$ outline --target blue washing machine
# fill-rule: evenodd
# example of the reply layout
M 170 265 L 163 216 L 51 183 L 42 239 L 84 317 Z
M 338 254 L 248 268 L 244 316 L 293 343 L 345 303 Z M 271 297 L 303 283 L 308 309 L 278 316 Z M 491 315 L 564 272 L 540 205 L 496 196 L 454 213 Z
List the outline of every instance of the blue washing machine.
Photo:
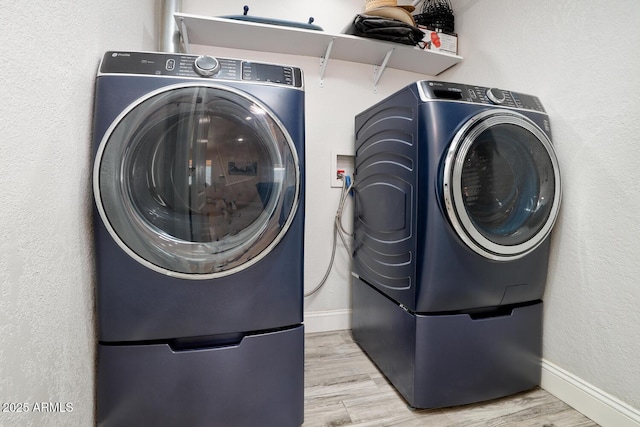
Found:
M 304 93 L 302 71 L 294 67 L 207 56 L 132 52 L 107 52 L 101 62 L 96 82 L 94 128 L 95 253 L 97 276 L 97 417 L 99 426 L 299 426 L 303 421 L 303 378 L 304 338 L 302 321 L 304 209 Z
M 432 81 L 418 81 L 385 99 L 355 117 L 355 203 L 353 279 L 353 337 L 413 407 L 428 408 L 452 406 L 496 398 L 532 388 L 539 384 L 542 337 L 542 301 L 548 266 L 550 235 L 560 208 L 561 192 L 558 162 L 552 146 L 549 119 L 537 97 L 493 88 Z

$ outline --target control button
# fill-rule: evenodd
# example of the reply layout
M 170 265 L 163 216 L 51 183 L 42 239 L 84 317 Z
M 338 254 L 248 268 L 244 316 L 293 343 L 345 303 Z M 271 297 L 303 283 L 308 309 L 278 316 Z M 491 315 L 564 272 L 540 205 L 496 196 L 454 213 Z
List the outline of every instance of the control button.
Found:
M 215 58 L 211 56 L 206 55 L 202 55 L 195 59 L 194 64 L 194 70 L 200 75 L 205 77 L 209 77 L 214 75 L 219 71 L 220 67 L 219 61 Z
M 176 63 L 174 59 L 168 59 L 166 62 L 165 67 L 167 71 L 173 71 Z
M 505 96 L 503 91 L 499 89 L 493 88 L 491 88 L 487 90 L 486 95 L 487 97 L 492 103 L 497 104 L 501 104 L 505 102 Z

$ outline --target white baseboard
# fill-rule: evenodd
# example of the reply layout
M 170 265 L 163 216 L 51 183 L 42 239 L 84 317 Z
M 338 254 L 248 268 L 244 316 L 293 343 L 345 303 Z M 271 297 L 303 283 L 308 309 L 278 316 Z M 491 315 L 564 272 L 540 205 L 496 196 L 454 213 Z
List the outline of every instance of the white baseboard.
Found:
M 640 410 L 632 407 L 607 393 L 577 377 L 573 374 L 548 361 L 543 359 L 542 364 L 542 372 L 541 387 L 603 427 L 640 427 Z
M 315 312 L 305 312 L 304 315 L 305 333 L 324 332 L 340 330 L 351 329 L 351 309 L 344 309 L 342 310 L 319 311 Z

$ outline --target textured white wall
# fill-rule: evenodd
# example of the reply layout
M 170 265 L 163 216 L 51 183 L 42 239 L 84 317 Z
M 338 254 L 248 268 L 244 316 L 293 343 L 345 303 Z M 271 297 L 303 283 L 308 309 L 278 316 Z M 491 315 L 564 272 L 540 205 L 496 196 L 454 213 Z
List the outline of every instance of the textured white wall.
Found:
M 637 141 L 640 130 L 640 59 L 639 2 L 632 0 L 563 1 L 545 0 L 518 2 L 503 0 L 453 0 L 457 30 L 460 34 L 460 52 L 465 61 L 445 74 L 448 80 L 496 86 L 538 95 L 548 112 L 562 173 L 564 189 L 562 210 L 554 234 L 545 304 L 544 358 L 635 407 L 640 409 L 640 263 L 640 224 L 637 218 L 640 211 L 640 146 Z
M 155 1 L 46 1 L 24 2 L 1 0 L 0 74 L 0 230 L 0 390 L 1 409 L 19 409 L 7 403 L 28 404 L 29 413 L 0 412 L 0 426 L 89 426 L 94 424 L 94 368 L 95 350 L 92 241 L 90 218 L 92 202 L 90 191 L 90 136 L 94 80 L 100 55 L 107 49 L 153 49 L 155 45 Z M 43 408 L 41 402 L 62 403 L 65 413 L 54 407 L 54 412 L 33 412 Z

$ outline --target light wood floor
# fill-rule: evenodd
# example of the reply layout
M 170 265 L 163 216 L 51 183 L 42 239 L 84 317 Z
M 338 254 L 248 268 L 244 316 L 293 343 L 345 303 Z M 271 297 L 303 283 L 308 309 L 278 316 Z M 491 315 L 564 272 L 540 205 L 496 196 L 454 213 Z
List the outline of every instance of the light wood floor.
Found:
M 430 427 L 488 427 L 593 427 L 595 423 L 545 391 L 539 388 L 509 397 L 482 403 L 444 409 L 426 410 L 415 410 L 408 407 L 406 402 L 386 380 L 371 361 L 353 341 L 349 331 L 306 334 L 305 383 L 305 420 L 304 427 L 347 426 L 371 427 L 375 426 Z

